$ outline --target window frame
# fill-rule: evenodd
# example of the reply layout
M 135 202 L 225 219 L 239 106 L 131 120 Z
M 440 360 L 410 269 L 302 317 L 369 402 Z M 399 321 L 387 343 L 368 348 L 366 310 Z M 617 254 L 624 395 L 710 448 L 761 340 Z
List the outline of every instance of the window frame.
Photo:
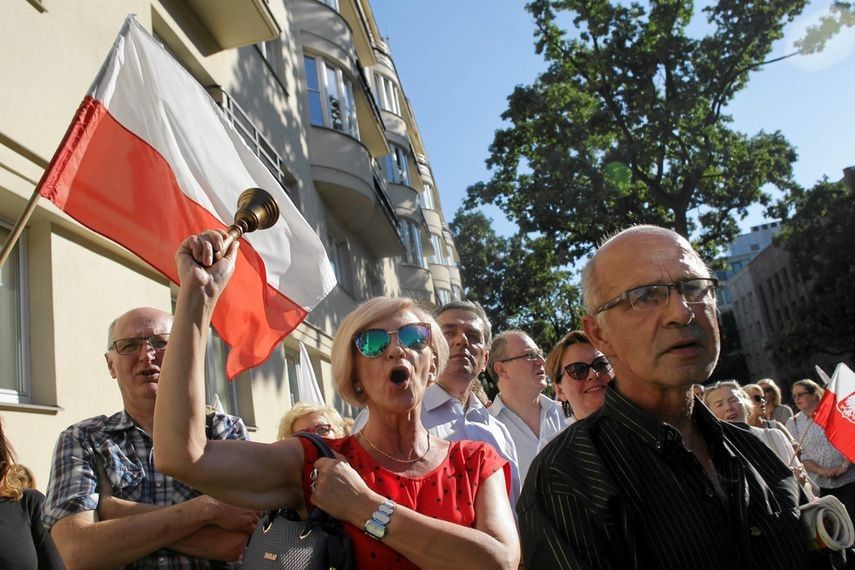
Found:
M 342 69 L 318 55 L 310 54 L 304 54 L 304 68 L 306 80 L 308 111 L 310 124 L 336 130 L 352 137 L 356 140 L 360 140 L 355 94 L 352 80 Z M 318 105 L 321 111 L 321 118 L 317 117 L 314 111 Z M 338 108 L 333 111 L 334 102 L 338 102 Z M 310 73 L 310 69 L 314 69 L 314 76 Z M 334 96 L 330 95 L 334 87 Z M 312 65 L 308 65 L 311 59 Z
M 422 268 L 426 268 L 418 223 L 406 218 L 401 218 L 401 225 L 402 237 L 406 250 L 402 257 L 402 263 Z
M 390 142 L 389 145 L 391 152 L 384 157 L 384 169 L 386 174 L 387 182 L 412 187 L 409 169 L 409 153 L 403 146 Z
M 10 347 L 17 364 L 16 389 L 0 388 L 0 403 L 23 404 L 32 403 L 33 392 L 30 365 L 29 324 L 29 311 L 27 251 L 27 232 L 26 227 L 21 233 L 18 240 L 0 271 L 12 271 L 14 262 L 14 278 L 18 291 L 17 301 L 14 305 L 17 313 L 17 330 L 20 340 L 17 347 Z M 4 242 L 11 234 L 12 226 L 0 221 L 0 227 L 6 235 Z M 3 319 L 8 323 L 10 319 Z
M 375 89 L 377 93 L 377 100 L 381 109 L 399 116 L 401 115 L 401 111 L 398 85 L 390 77 L 378 72 L 374 72 L 375 84 Z

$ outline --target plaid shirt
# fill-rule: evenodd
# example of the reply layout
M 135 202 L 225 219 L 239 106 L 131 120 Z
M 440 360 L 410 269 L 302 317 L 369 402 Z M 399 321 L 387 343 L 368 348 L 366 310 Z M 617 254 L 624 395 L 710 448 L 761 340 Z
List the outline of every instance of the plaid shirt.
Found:
M 109 417 L 97 416 L 72 425 L 61 433 L 56 445 L 43 514 L 43 522 L 49 530 L 61 518 L 80 512 L 98 510 L 100 470 L 107 476 L 114 497 L 135 502 L 169 506 L 197 497 L 202 493 L 154 469 L 153 440 L 124 410 Z M 212 562 L 184 555 L 168 549 L 160 549 L 126 567 L 137 569 L 163 568 L 172 569 L 211 568 Z M 209 440 L 247 439 L 246 429 L 241 419 L 233 416 L 214 413 L 207 416 L 207 429 Z

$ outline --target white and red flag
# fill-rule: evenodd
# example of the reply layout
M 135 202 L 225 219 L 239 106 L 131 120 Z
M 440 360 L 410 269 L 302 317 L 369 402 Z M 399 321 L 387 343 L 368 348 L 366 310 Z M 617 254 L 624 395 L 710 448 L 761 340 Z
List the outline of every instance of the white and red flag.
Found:
M 851 461 L 855 463 L 855 373 L 845 363 L 840 363 L 833 374 L 830 382 L 826 387 L 824 394 L 813 418 L 825 431 L 829 442 Z
M 260 187 L 271 193 L 279 204 L 280 218 L 272 228 L 245 235 L 234 274 L 213 315 L 213 325 L 231 349 L 225 369 L 229 378 L 264 361 L 275 347 L 335 285 L 335 278 L 321 241 L 262 162 L 250 150 L 203 87 L 130 15 L 41 181 L 38 192 L 83 225 L 121 244 L 176 283 L 178 278 L 173 256 L 185 236 L 213 228 L 227 228 L 233 218 L 238 195 L 247 188 Z

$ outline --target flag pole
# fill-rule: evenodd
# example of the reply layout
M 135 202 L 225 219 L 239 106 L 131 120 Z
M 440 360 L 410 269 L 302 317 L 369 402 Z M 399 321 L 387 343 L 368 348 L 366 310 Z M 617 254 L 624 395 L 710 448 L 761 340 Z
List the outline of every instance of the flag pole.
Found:
M 16 244 L 24 228 L 35 210 L 40 195 L 38 184 L 30 198 L 24 211 L 12 229 L 10 234 L 4 243 L 0 255 L 0 270 L 3 267 L 12 250 Z

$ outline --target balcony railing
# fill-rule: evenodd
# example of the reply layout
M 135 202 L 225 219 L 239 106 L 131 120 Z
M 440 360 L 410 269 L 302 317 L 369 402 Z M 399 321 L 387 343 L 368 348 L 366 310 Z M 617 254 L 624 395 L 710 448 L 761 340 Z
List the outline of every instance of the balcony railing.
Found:
M 256 127 L 248 115 L 228 93 L 219 86 L 208 87 L 208 92 L 223 110 L 226 116 L 247 144 L 283 187 L 293 200 L 291 187 L 296 184 L 296 180 L 286 166 L 284 160 L 276 151 L 271 143 Z

